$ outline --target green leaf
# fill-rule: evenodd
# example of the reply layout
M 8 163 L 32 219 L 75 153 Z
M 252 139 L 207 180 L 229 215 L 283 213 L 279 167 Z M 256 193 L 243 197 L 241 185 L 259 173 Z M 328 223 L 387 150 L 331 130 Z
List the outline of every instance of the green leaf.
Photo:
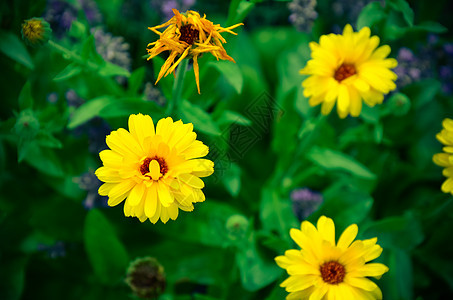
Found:
M 0 32 L 0 51 L 10 58 L 23 65 L 30 69 L 34 69 L 34 65 L 32 60 L 26 48 L 17 36 L 12 33 L 8 32 Z
M 52 79 L 55 81 L 61 81 L 66 80 L 81 73 L 82 69 L 78 64 L 74 63 L 71 63 L 67 66 L 59 73 Z
M 137 94 L 139 89 L 143 83 L 143 82 L 145 75 L 145 67 L 140 67 L 132 72 L 128 82 L 128 91 L 129 95 L 133 95 Z
M 117 101 L 113 97 L 107 96 L 102 96 L 91 100 L 85 103 L 75 110 L 69 121 L 68 126 L 69 129 L 72 129 L 82 124 L 99 115 L 102 109 L 108 105 Z
M 15 300 L 20 300 L 25 284 L 26 270 L 27 260 L 25 256 L 23 257 L 12 256 L 10 253 L 7 258 L 6 256 L 1 257 L 0 263 L 2 267 L 0 274 L 0 299 Z
M 430 21 L 425 21 L 423 22 L 418 24 L 414 26 L 409 29 L 411 31 L 420 31 L 436 33 L 440 34 L 448 31 L 448 29 L 439 23 L 438 22 Z
M 361 164 L 348 155 L 330 149 L 314 146 L 307 154 L 307 158 L 314 163 L 327 170 L 338 170 L 346 172 L 360 178 L 369 179 L 375 179 L 376 175 L 374 174 Z
M 256 1 L 236 0 L 234 0 L 230 2 L 230 3 L 227 22 L 227 26 L 230 26 L 243 21 L 248 14 L 253 8 L 254 6 Z
M 365 6 L 360 13 L 360 14 L 357 20 L 357 29 L 359 30 L 364 27 L 370 27 L 378 23 L 384 19 L 386 18 L 387 14 L 379 1 L 373 1 Z
M 140 98 L 121 98 L 111 102 L 101 109 L 99 116 L 106 118 L 122 117 L 126 117 L 130 115 L 139 113 L 151 115 L 151 117 L 156 119 L 160 118 L 162 114 L 161 112 L 162 108 L 156 105 L 156 103 L 152 101 L 147 101 Z
M 99 211 L 95 209 L 89 211 L 86 217 L 84 229 L 84 238 L 87 254 L 95 273 L 100 281 L 105 284 L 114 285 L 119 283 L 124 275 L 129 261 L 128 254 L 122 243 L 118 238 L 114 229 L 107 218 Z
M 233 197 L 237 197 L 240 191 L 241 187 L 241 168 L 235 163 L 231 163 L 228 169 L 222 174 L 222 179 L 221 177 L 222 182 L 227 190 Z
M 409 213 L 403 216 L 390 217 L 376 221 L 368 226 L 363 234 L 368 237 L 378 236 L 379 244 L 387 248 L 410 250 L 413 249 L 424 240 L 424 235 L 419 220 L 416 219 L 413 214 Z
M 434 79 L 425 79 L 414 83 L 405 89 L 405 91 L 413 103 L 415 108 L 419 109 L 425 105 L 426 105 L 433 101 L 437 94 L 441 89 L 441 84 L 438 80 Z
M 50 133 L 45 131 L 40 131 L 42 132 L 39 132 L 36 138 L 37 142 L 40 146 L 52 148 L 62 148 L 63 146 L 61 142 L 57 139 Z
M 279 233 L 281 237 L 287 241 L 289 246 L 291 242 L 290 241 L 289 232 L 290 228 L 298 226 L 298 222 L 291 208 L 289 199 L 282 199 L 279 195 L 276 190 L 270 187 L 264 187 L 261 192 L 260 211 L 260 220 L 264 230 L 271 231 L 275 231 Z
M 257 249 L 256 242 L 253 238 L 247 247 L 241 247 L 236 256 L 236 263 L 240 270 L 241 280 L 242 284 L 247 291 L 256 291 L 271 283 L 279 277 L 283 271 L 275 263 L 264 258 L 262 256 Z
M 359 223 L 365 219 L 370 211 L 374 202 L 372 197 L 367 193 L 362 191 L 351 185 L 349 180 L 346 179 L 331 186 L 322 192 L 324 200 L 319 209 L 311 215 L 308 219 L 313 222 L 316 222 L 321 215 L 326 215 L 330 217 L 334 220 L 336 226 L 339 230 L 337 232 L 344 229 L 348 226 L 354 223 Z
M 413 26 L 414 17 L 414 13 L 412 9 L 406 0 L 389 0 L 388 2 L 386 1 L 387 4 L 396 10 L 401 12 L 403 15 L 403 17 L 406 22 L 409 26 Z M 379 5 L 379 2 L 375 2 L 378 3 Z
M 224 110 L 221 115 L 216 121 L 216 122 L 219 126 L 223 125 L 227 125 L 234 124 L 245 126 L 250 126 L 252 123 L 252 121 L 239 113 L 229 110 Z
M 114 64 L 107 61 L 104 66 L 102 66 L 99 70 L 99 74 L 102 76 L 108 76 L 106 77 L 115 76 L 119 76 L 130 77 L 130 72 L 122 67 L 119 66 Z
M 96 50 L 95 39 L 93 35 L 89 35 L 82 44 L 81 59 L 87 62 L 92 62 L 96 65 L 101 67 L 105 66 L 105 62 L 103 58 Z
M 242 73 L 237 64 L 227 61 L 214 61 L 208 64 L 212 66 L 218 70 L 231 85 L 236 91 L 239 95 L 241 93 L 243 85 L 243 78 Z
M 31 85 L 30 81 L 27 81 L 23 87 L 19 95 L 18 101 L 20 110 L 24 110 L 30 108 L 32 108 L 33 104 L 33 99 L 31 91 Z
M 190 122 L 194 124 L 194 128 L 209 135 L 218 136 L 222 133 L 221 132 L 217 124 L 213 121 L 212 116 L 203 110 L 203 109 L 196 105 L 192 104 L 186 100 L 181 101 L 181 107 L 178 108 L 179 112 L 182 117 L 186 122 Z
M 64 173 L 61 162 L 52 149 L 46 148 L 42 148 L 35 142 L 30 143 L 26 153 L 24 159 L 27 163 L 46 175 L 58 177 L 63 177 Z
M 166 224 L 156 224 L 155 230 L 167 236 L 177 240 L 194 242 L 199 244 L 220 247 L 225 247 L 231 244 L 230 243 L 228 235 L 229 233 L 226 226 L 227 221 L 230 217 L 239 213 L 237 209 L 229 204 L 210 199 L 201 205 L 197 206 L 194 211 L 189 213 L 181 212 L 181 217 L 185 219 L 185 222 L 169 222 Z

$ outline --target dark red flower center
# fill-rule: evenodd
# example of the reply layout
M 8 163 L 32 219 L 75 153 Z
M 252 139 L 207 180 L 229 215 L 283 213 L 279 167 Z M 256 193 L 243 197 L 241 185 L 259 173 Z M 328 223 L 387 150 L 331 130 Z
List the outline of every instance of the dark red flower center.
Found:
M 338 284 L 342 282 L 343 282 L 345 275 L 345 267 L 341 264 L 335 261 L 329 261 L 320 266 L 320 270 L 323 281 L 330 284 Z
M 166 174 L 168 171 L 168 167 L 164 159 L 160 157 L 155 156 L 151 158 L 149 157 L 145 158 L 145 159 L 140 167 L 140 171 L 142 175 L 145 175 L 149 177 L 151 176 L 147 175 L 146 175 L 149 171 L 149 164 L 150 164 L 152 160 L 156 160 L 159 164 L 160 168 L 160 172 L 162 175 L 162 176 Z
M 335 71 L 334 78 L 339 82 L 340 82 L 346 79 L 351 76 L 355 75 L 357 73 L 354 65 L 350 64 L 344 64 L 344 63 Z
M 180 29 L 180 32 L 181 34 L 179 38 L 180 41 L 183 41 L 190 45 L 191 45 L 197 40 L 199 35 L 199 31 L 197 29 L 193 28 L 193 25 L 191 24 L 185 24 L 187 25 L 183 25 Z

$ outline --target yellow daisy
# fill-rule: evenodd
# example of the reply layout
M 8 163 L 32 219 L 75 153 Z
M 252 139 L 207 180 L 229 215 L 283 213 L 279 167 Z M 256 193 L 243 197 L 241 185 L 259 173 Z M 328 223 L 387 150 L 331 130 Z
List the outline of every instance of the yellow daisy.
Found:
M 444 167 L 443 174 L 447 178 L 441 187 L 442 192 L 447 193 L 453 193 L 453 120 L 448 118 L 443 120 L 443 128 L 440 133 L 437 134 L 436 137 L 445 147 L 443 147 L 444 153 L 438 153 L 433 156 L 433 162 L 438 165 Z
M 148 218 L 154 224 L 160 219 L 164 224 L 170 217 L 173 221 L 177 218 L 179 210 L 190 211 L 194 209 L 193 203 L 205 201 L 205 197 L 201 189 L 204 187 L 204 182 L 198 177 L 206 177 L 213 173 L 213 162 L 206 159 L 199 159 L 208 153 L 209 148 L 196 138 L 192 123 L 184 124 L 180 120 L 175 122 L 169 117 L 159 120 L 155 129 L 151 116 L 139 114 L 129 116 L 129 131 L 122 128 L 112 132 L 106 138 L 106 143 L 111 150 L 100 151 L 100 157 L 104 165 L 97 169 L 95 173 L 98 178 L 105 183 L 99 188 L 99 195 L 108 196 L 108 206 L 116 206 L 125 199 L 124 208 L 124 216 L 131 216 L 139 218 L 142 223 Z
M 356 224 L 350 225 L 342 234 L 335 244 L 335 229 L 333 220 L 322 215 L 318 220 L 317 227 L 307 221 L 302 222 L 301 230 L 291 229 L 290 234 L 293 240 L 300 246 L 302 250 L 287 250 L 284 256 L 279 256 L 275 258 L 278 265 L 286 270 L 290 276 L 281 284 L 289 294 L 286 299 L 298 300 L 303 299 L 317 300 L 326 299 L 382 299 L 382 293 L 378 286 L 366 277 L 370 276 L 378 278 L 389 270 L 385 265 L 378 263 L 366 263 L 380 256 L 382 249 L 377 243 L 377 238 L 353 241 L 358 233 L 358 228 Z
M 157 79 L 156 84 L 162 77 L 174 72 L 179 63 L 185 58 L 193 58 L 193 66 L 198 92 L 200 94 L 199 79 L 199 72 L 198 57 L 205 53 L 209 52 L 216 57 L 217 60 L 221 59 L 236 62 L 226 52 L 222 44 L 227 42 L 219 33 L 226 32 L 236 35 L 236 33 L 230 30 L 244 24 L 240 23 L 226 28 L 221 27 L 219 24 L 214 25 L 211 21 L 207 20 L 205 15 L 201 18 L 199 13 L 190 10 L 182 14 L 177 10 L 173 9 L 174 16 L 170 20 L 163 24 L 153 27 L 147 28 L 160 36 L 156 42 L 148 44 L 148 47 L 153 47 L 147 49 L 149 55 L 148 60 L 149 60 L 164 51 L 169 51 L 169 56 L 160 71 Z M 167 27 L 162 33 L 158 29 Z
M 319 44 L 315 42 L 310 42 L 311 58 L 299 73 L 310 76 L 301 83 L 304 88 L 304 96 L 308 98 L 310 106 L 315 106 L 322 103 L 321 112 L 325 115 L 329 114 L 336 102 L 339 118 L 344 118 L 349 115 L 355 117 L 359 116 L 362 108 L 362 100 L 370 107 L 382 103 L 384 95 L 396 88 L 395 82 L 397 75 L 389 69 L 397 67 L 397 61 L 392 58 L 387 58 L 391 50 L 387 44 L 378 48 L 379 42 L 379 37 L 375 36 L 370 37 L 370 28 L 364 27 L 358 32 L 354 32 L 349 24 L 344 27 L 343 35 L 333 34 L 321 36 Z

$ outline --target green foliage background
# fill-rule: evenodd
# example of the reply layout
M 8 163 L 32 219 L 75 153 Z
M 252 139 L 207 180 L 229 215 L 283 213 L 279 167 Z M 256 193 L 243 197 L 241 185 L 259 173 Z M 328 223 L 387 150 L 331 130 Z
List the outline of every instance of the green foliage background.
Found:
M 40 48 L 28 48 L 20 39 L 20 25 L 23 20 L 42 15 L 46 5 L 45 1 L 3 1 L 0 5 L 0 87 L 0 299 L 130 299 L 135 297 L 124 282 L 127 266 L 135 257 L 154 256 L 164 265 L 167 276 L 167 290 L 159 299 L 283 299 L 287 294 L 279 285 L 288 275 L 274 263 L 274 257 L 296 247 L 289 236 L 289 229 L 300 225 L 291 208 L 290 191 L 301 186 L 322 192 L 325 202 L 307 219 L 314 222 L 323 214 L 334 219 L 338 233 L 354 222 L 359 225 L 359 238 L 377 237 L 385 252 L 378 260 L 391 268 L 378 283 L 387 299 L 447 299 L 453 295 L 453 270 L 451 232 L 453 217 L 453 198 L 441 192 L 442 170 L 432 163 L 432 155 L 442 150 L 435 138 L 443 119 L 453 114 L 453 95 L 442 92 L 438 76 L 414 82 L 390 94 L 382 105 L 372 108 L 364 107 L 360 117 L 340 120 L 335 113 L 323 118 L 317 108 L 311 108 L 302 93 L 301 82 L 304 78 L 298 72 L 310 57 L 308 43 L 331 31 L 332 25 L 345 26 L 345 21 L 329 17 L 330 0 L 318 1 L 318 16 L 311 33 L 297 32 L 288 22 L 287 1 L 198 1 L 194 8 L 222 26 L 244 21 L 245 26 L 235 30 L 239 36 L 227 36 L 226 50 L 238 64 L 216 60 L 207 54 L 200 59 L 201 95 L 197 94 L 192 70 L 185 77 L 182 95 L 184 100 L 173 118 L 193 123 L 199 139 L 211 148 L 210 158 L 215 161 L 215 174 L 205 180 L 207 200 L 190 213 L 181 212 L 178 220 L 155 224 L 124 217 L 122 207 L 85 209 L 82 204 L 87 193 L 78 186 L 77 177 L 102 165 L 97 155 L 88 151 L 89 137 L 74 132 L 94 118 L 102 118 L 114 129 L 127 127 L 127 118 L 132 113 L 150 114 L 155 122 L 165 116 L 165 108 L 145 98 L 144 83 L 153 81 L 164 60 L 160 56 L 146 63 L 144 47 L 158 37 L 146 28 L 161 23 L 161 17 L 143 1 L 130 1 L 136 15 L 124 17 L 125 2 L 101 0 L 98 4 L 108 31 L 124 37 L 131 46 L 132 67 L 130 71 L 106 61 L 99 55 L 82 9 L 66 35 Z M 391 0 L 384 3 L 372 2 L 365 6 L 354 25 L 356 29 L 367 26 L 392 48 L 392 57 L 401 48 L 425 43 L 428 34 L 437 34 L 443 44 L 452 41 L 448 1 Z M 68 106 L 63 96 L 68 89 L 74 89 L 86 102 L 78 108 Z M 171 99 L 174 77 L 168 76 L 156 85 L 167 99 Z M 247 219 L 240 234 L 227 226 L 227 221 L 236 214 Z M 53 246 L 64 244 L 64 255 L 51 256 Z M 56 93 L 59 101 L 47 101 L 49 93 Z M 264 115 L 259 113 L 264 103 L 270 109 Z M 126 83 L 118 83 L 117 76 L 126 77 Z

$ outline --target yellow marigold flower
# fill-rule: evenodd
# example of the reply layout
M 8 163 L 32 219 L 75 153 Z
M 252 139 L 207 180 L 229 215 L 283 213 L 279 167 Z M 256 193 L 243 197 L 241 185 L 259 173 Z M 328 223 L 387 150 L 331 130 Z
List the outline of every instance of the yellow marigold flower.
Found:
M 108 203 L 109 207 L 117 205 L 125 199 L 124 210 L 125 216 L 131 216 L 139 218 L 142 223 L 148 218 L 154 224 L 160 219 L 164 224 L 170 217 L 173 221 L 177 218 L 179 210 L 190 211 L 194 209 L 193 203 L 205 201 L 205 197 L 201 189 L 204 187 L 204 182 L 198 177 L 205 177 L 213 174 L 213 161 L 199 158 L 206 156 L 209 148 L 196 138 L 192 123 L 184 124 L 180 120 L 175 122 L 169 117 L 159 120 L 155 129 L 153 121 L 150 116 L 139 114 L 129 116 L 129 131 L 122 128 L 112 132 L 106 138 L 106 143 L 111 150 L 100 151 L 100 157 L 104 165 L 97 169 L 95 173 L 98 178 L 105 183 L 99 188 L 99 195 L 109 196 Z
M 391 50 L 387 44 L 377 48 L 380 37 L 370 35 L 370 28 L 364 27 L 358 32 L 354 32 L 349 24 L 344 27 L 343 35 L 333 34 L 321 36 L 319 44 L 315 42 L 310 42 L 311 54 L 312 58 L 300 72 L 302 74 L 311 75 L 301 83 L 304 88 L 304 96 L 308 98 L 310 106 L 315 106 L 322 103 L 321 112 L 325 115 L 329 114 L 336 102 L 339 118 L 344 118 L 349 114 L 354 117 L 359 116 L 362 108 L 362 100 L 370 107 L 382 103 L 385 94 L 396 88 L 395 82 L 397 75 L 389 69 L 397 67 L 397 61 L 392 58 L 386 58 Z
M 219 33 L 226 32 L 236 35 L 236 33 L 230 30 L 244 24 L 240 23 L 226 28 L 221 27 L 219 24 L 215 25 L 210 21 L 206 19 L 206 14 L 201 18 L 199 13 L 190 10 L 183 14 L 173 8 L 174 15 L 170 20 L 163 24 L 153 27 L 147 28 L 161 36 L 157 41 L 149 44 L 147 50 L 149 54 L 148 61 L 163 51 L 170 51 L 169 56 L 160 71 L 157 79 L 156 84 L 162 77 L 174 72 L 179 63 L 185 58 L 193 58 L 193 66 L 198 92 L 200 94 L 199 79 L 199 72 L 198 57 L 205 53 L 209 52 L 216 57 L 217 60 L 221 59 L 236 62 L 226 52 L 222 44 L 227 42 Z M 158 29 L 167 27 L 162 33 Z
M 51 34 L 51 30 L 50 26 L 48 22 L 41 18 L 33 18 L 26 20 L 22 23 L 21 27 L 22 27 L 21 31 L 22 37 L 26 43 L 32 46 L 41 45 L 45 44 L 49 39 Z
M 443 174 L 447 178 L 441 187 L 442 192 L 447 193 L 453 193 L 453 120 L 448 118 L 443 120 L 443 128 L 440 133 L 437 134 L 436 137 L 445 147 L 443 147 L 444 153 L 438 153 L 433 156 L 433 162 L 438 165 L 444 167 Z
M 353 241 L 358 233 L 358 228 L 356 224 L 350 225 L 342 234 L 335 244 L 335 229 L 333 220 L 322 215 L 318 220 L 317 227 L 307 221 L 302 222 L 301 230 L 291 229 L 290 234 L 293 240 L 300 246 L 302 250 L 287 250 L 284 256 L 279 256 L 275 258 L 278 265 L 286 270 L 290 276 L 281 284 L 289 294 L 286 299 L 378 299 L 382 299 L 382 292 L 374 282 L 366 277 L 370 276 L 378 278 L 383 274 L 388 271 L 388 267 L 379 263 L 366 263 L 380 256 L 382 249 L 377 243 L 377 238 Z

